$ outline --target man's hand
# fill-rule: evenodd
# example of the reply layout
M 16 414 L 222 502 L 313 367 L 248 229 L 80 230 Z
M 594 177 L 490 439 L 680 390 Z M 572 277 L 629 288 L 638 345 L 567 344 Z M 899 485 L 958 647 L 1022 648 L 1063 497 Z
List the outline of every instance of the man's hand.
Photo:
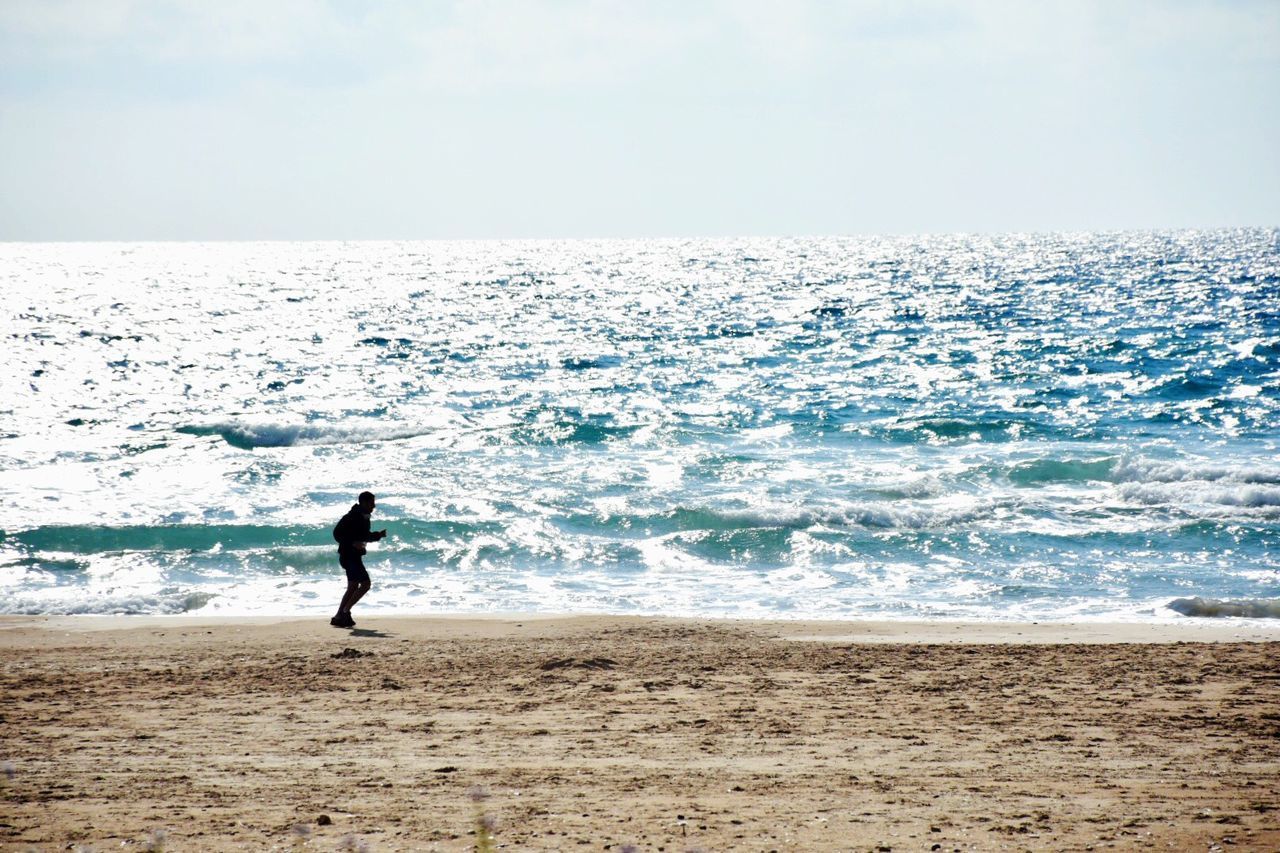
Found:
M 384 529 L 376 533 L 379 539 L 385 538 L 387 535 L 387 531 L 388 530 Z

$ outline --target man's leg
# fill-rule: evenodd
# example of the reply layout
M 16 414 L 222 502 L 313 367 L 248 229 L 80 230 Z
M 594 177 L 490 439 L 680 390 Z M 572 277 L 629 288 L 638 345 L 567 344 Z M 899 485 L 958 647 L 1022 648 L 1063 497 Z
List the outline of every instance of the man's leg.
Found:
M 364 595 L 369 589 L 371 585 L 369 577 L 362 560 L 358 555 L 344 555 L 339 559 L 348 577 L 348 586 L 339 605 L 339 611 L 330 622 L 345 627 L 351 627 L 353 621 L 350 614 L 350 610 Z
M 363 565 L 358 556 L 340 553 L 339 561 L 347 576 L 347 587 L 340 602 L 337 614 L 331 619 L 331 623 L 340 627 L 349 627 L 346 623 L 350 621 L 349 609 L 363 593 L 359 588 L 361 581 L 367 581 L 367 572 L 363 570 Z
M 357 582 L 353 585 L 348 587 L 348 592 L 344 597 L 345 611 L 349 612 L 350 608 L 355 604 L 367 593 L 371 586 L 370 580 L 366 577 Z M 349 596 L 350 601 L 346 601 Z
M 348 572 L 349 586 L 348 596 L 350 600 L 344 595 L 344 602 L 346 606 L 345 613 L 349 616 L 350 608 L 361 599 L 371 586 L 370 578 L 362 560 L 359 556 L 355 556 L 353 565 Z
M 348 614 L 351 607 L 364 593 L 368 587 L 361 588 L 361 583 L 353 579 L 349 578 L 347 587 L 340 602 L 337 615 L 340 616 Z

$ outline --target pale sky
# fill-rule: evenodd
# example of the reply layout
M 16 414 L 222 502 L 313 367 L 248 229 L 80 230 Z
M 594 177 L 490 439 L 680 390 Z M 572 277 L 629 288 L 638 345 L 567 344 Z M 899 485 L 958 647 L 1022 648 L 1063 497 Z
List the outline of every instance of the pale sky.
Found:
M 1280 1 L 1012 2 L 676 0 L 529 0 L 362 2 L 331 0 L 0 0 L 0 240 L 357 239 L 816 235 L 1280 225 Z

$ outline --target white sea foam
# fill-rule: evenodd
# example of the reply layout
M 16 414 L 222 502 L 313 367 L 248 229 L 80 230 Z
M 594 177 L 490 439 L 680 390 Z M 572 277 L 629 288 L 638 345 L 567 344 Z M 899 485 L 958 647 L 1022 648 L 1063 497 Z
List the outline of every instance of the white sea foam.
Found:
M 1264 465 L 1233 465 L 1204 461 L 1178 460 L 1174 461 L 1145 459 L 1135 457 L 1120 459 L 1112 470 L 1111 477 L 1115 482 L 1168 483 L 1195 481 L 1225 481 L 1255 484 L 1280 484 L 1280 468 Z
M 1207 508 L 1212 512 L 1220 514 L 1223 508 L 1231 507 L 1257 511 L 1268 514 L 1280 507 L 1280 487 L 1264 486 L 1245 484 L 1225 485 L 1220 481 L 1209 482 L 1197 481 L 1174 481 L 1170 482 L 1132 483 L 1117 487 L 1118 494 L 1127 500 L 1149 505 L 1175 506 L 1191 510 L 1197 507 Z
M 140 592 L 134 591 L 104 592 L 100 590 L 89 590 L 58 588 L 48 588 L 24 592 L 0 592 L 0 612 L 27 615 L 81 615 L 104 614 L 134 615 L 145 614 L 181 614 L 199 611 L 216 597 L 216 593 L 197 591 Z

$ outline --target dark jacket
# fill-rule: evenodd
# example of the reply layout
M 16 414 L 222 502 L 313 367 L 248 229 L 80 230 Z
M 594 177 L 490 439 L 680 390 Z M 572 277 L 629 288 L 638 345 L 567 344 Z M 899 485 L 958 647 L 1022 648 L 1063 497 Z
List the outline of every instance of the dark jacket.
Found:
M 377 541 L 385 535 L 382 531 L 375 533 L 371 532 L 371 519 L 369 514 L 363 512 L 358 503 L 353 505 L 351 509 L 338 523 L 334 532 L 335 538 L 338 542 L 338 549 L 340 554 L 346 553 L 363 554 L 365 550 L 364 545 L 369 542 Z

